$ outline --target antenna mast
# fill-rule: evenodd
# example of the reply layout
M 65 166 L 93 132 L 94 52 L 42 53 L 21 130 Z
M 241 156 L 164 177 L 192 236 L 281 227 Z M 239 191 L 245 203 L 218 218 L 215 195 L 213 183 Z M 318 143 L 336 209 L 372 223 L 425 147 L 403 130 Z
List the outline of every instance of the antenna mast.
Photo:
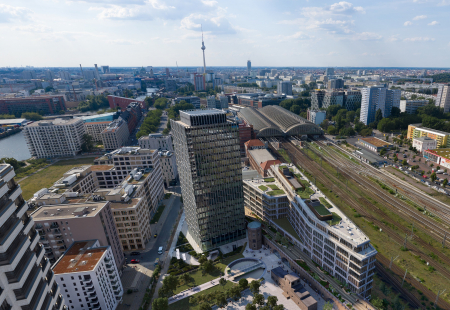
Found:
M 204 44 L 203 33 L 202 26 L 201 24 L 202 38 L 202 46 L 201 48 L 203 52 L 203 56 L 204 70 L 204 75 L 206 75 L 206 69 L 205 54 L 205 50 L 206 48 Z

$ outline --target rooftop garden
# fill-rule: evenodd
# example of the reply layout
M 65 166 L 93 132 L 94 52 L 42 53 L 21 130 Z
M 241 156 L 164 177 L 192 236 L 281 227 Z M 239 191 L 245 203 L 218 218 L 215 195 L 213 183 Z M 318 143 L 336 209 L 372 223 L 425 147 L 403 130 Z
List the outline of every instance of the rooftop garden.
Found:
M 337 213 L 333 212 L 332 211 L 332 215 L 333 217 L 331 221 L 329 221 L 330 226 L 333 226 L 339 224 L 339 223 L 342 219 Z
M 327 208 L 329 209 L 332 208 L 332 205 L 328 203 L 328 202 L 324 197 L 320 197 L 319 199 L 322 204 Z
M 307 188 L 300 188 L 296 190 L 296 192 L 302 199 L 306 199 L 310 198 L 311 195 L 315 193 L 314 192 L 310 187 L 305 187 Z
M 279 190 L 278 186 L 274 184 L 269 184 L 268 187 L 269 187 L 273 190 Z
M 263 185 L 259 185 L 261 186 L 258 186 L 258 188 L 264 191 L 265 191 L 269 188 Z
M 274 182 L 275 180 L 273 177 L 271 178 L 266 178 L 265 177 L 264 182 Z
M 315 206 L 313 207 L 318 214 L 322 216 L 325 216 L 331 214 L 328 210 L 324 205 L 320 204 L 321 205 Z
M 286 194 L 285 193 L 283 190 L 278 190 L 280 189 L 276 190 L 274 190 L 266 193 L 270 196 L 274 196 Z

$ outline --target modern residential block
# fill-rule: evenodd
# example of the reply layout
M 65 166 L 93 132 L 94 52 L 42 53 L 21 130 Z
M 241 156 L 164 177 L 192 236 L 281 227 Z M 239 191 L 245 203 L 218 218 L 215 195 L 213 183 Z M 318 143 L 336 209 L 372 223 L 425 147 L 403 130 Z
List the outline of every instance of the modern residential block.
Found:
M 377 110 L 380 109 L 385 113 L 386 93 L 387 88 L 379 86 L 375 86 L 373 87 L 368 87 L 361 90 L 362 97 L 361 106 L 361 114 L 360 118 L 361 122 L 367 125 L 375 121 L 375 115 Z
M 52 268 L 55 275 L 56 281 L 61 288 L 61 292 L 65 299 L 70 309 L 82 310 L 83 309 L 96 309 L 115 310 L 122 299 L 123 289 L 111 249 L 109 246 L 100 246 L 99 240 L 90 240 L 86 241 L 79 241 L 72 244 L 64 255 L 56 262 Z
M 176 185 L 178 178 L 178 172 L 176 162 L 176 158 L 174 153 L 170 151 L 159 151 L 161 166 L 162 174 L 164 181 L 165 186 L 166 188 L 170 186 Z
M 450 86 L 447 84 L 439 84 L 438 91 L 435 103 L 436 106 L 444 109 L 444 113 L 446 113 L 450 111 Z
M 184 101 L 193 105 L 195 109 L 200 109 L 200 98 L 196 96 L 188 96 L 184 97 L 177 97 L 175 98 L 175 102 L 178 103 L 181 101 Z
M 188 232 L 203 251 L 215 248 L 221 245 L 245 238 L 245 229 L 241 165 L 240 160 L 239 129 L 237 123 L 227 120 L 226 112 L 219 110 L 198 110 L 194 111 L 180 111 L 180 121 L 171 120 L 172 129 L 174 136 L 175 151 L 188 227 Z
M 173 147 L 172 138 L 170 135 L 163 135 L 159 133 L 153 133 L 155 134 L 150 134 L 147 136 L 143 136 L 138 139 L 139 146 L 143 149 L 149 149 L 163 151 L 174 151 Z
M 48 259 L 44 256 L 45 250 L 39 243 L 39 234 L 35 231 L 33 218 L 27 215 L 28 203 L 23 199 L 21 187 L 14 180 L 15 173 L 13 167 L 8 164 L 0 164 L 0 292 L 0 309 L 13 310 L 36 309 L 66 309 L 63 298 L 60 294 L 60 289 L 57 284 Z
M 423 137 L 427 137 L 433 139 L 437 141 L 437 148 L 441 148 L 442 147 L 446 148 L 450 148 L 450 138 L 449 140 L 450 133 L 424 127 L 422 127 L 422 124 L 410 124 L 408 126 L 407 139 L 411 139 Z
M 307 112 L 307 120 L 317 125 L 319 125 L 325 120 L 326 116 L 326 111 L 314 110 L 308 109 Z
M 418 108 L 425 106 L 430 102 L 427 100 L 400 100 L 400 105 L 399 107 L 401 112 L 405 112 L 409 114 L 415 114 Z
M 101 136 L 103 144 L 105 150 L 114 150 L 119 148 L 123 146 L 127 143 L 129 136 L 129 132 L 127 124 L 123 119 L 119 119 L 112 122 L 101 132 Z
M 279 95 L 283 94 L 288 95 L 292 95 L 292 82 L 288 81 L 279 81 L 277 85 L 277 94 Z
M 26 126 L 23 131 L 25 139 L 31 154 L 32 155 L 38 158 L 50 158 L 62 156 L 74 156 L 81 152 L 82 137 L 85 133 L 85 129 L 82 120 L 78 118 L 68 119 L 61 119 L 59 118 L 51 121 L 39 121 Z
M 70 246 L 74 242 L 85 240 L 95 236 L 98 240 L 101 246 L 110 246 L 118 269 L 122 267 L 125 261 L 121 245 L 111 209 L 111 203 L 107 201 L 93 202 L 87 202 L 79 203 L 70 203 L 50 205 L 46 205 L 41 207 L 31 214 L 36 223 L 36 228 L 40 237 L 38 242 L 44 246 L 46 256 L 54 263 Z

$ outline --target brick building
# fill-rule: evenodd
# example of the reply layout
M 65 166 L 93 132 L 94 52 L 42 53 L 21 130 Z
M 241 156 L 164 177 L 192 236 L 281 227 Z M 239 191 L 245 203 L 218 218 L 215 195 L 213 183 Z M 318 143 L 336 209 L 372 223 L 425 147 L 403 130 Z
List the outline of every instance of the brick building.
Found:
M 0 114 L 8 114 L 19 115 L 25 112 L 37 112 L 43 115 L 53 114 L 57 114 L 61 111 L 65 111 L 66 107 L 65 103 L 64 96 L 31 96 L 33 97 L 16 98 L 0 99 Z
M 255 135 L 253 130 L 253 126 L 248 124 L 244 122 L 240 123 L 239 124 L 239 134 L 240 144 L 241 156 L 245 156 L 245 146 L 244 144 L 248 141 L 252 139 L 255 139 Z
M 116 96 L 110 95 L 107 97 L 111 109 L 115 109 L 119 107 L 123 110 L 126 110 L 129 104 L 133 102 L 138 102 L 143 109 L 144 105 L 144 101 L 142 100 L 130 98 Z

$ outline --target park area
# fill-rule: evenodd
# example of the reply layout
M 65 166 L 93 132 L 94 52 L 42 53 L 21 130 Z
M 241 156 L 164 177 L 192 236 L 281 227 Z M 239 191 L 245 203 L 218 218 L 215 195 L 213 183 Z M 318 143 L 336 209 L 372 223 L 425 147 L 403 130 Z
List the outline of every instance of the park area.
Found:
M 66 172 L 72 168 L 77 167 L 81 165 L 86 165 L 93 164 L 94 158 L 90 157 L 88 158 L 70 159 L 64 160 L 60 160 L 54 164 L 34 174 L 23 180 L 19 183 L 22 189 L 24 199 L 28 200 L 32 197 L 34 193 L 43 188 L 48 188 L 52 186 L 54 182 L 60 179 L 63 175 Z

